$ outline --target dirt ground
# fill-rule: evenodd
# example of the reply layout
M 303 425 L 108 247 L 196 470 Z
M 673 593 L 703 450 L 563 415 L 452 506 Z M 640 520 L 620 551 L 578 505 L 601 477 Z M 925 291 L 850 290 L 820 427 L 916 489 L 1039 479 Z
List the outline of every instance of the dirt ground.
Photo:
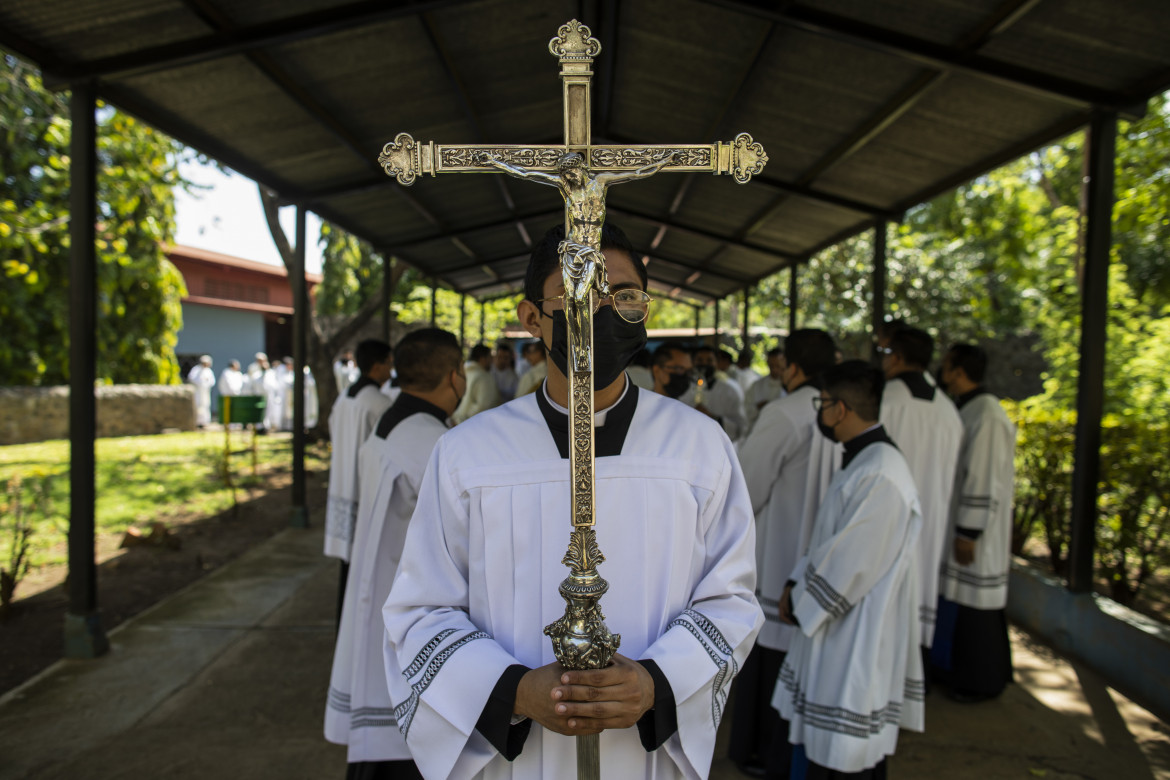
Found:
M 168 545 L 146 544 L 121 550 L 122 534 L 102 534 L 97 537 L 98 595 L 104 630 L 110 629 L 235 558 L 258 543 L 290 525 L 291 475 L 284 473 L 270 476 L 265 487 L 248 493 L 242 490 L 238 506 L 211 517 L 192 515 L 166 518 L 173 542 Z M 10 613 L 0 626 L 0 695 L 46 668 L 62 657 L 64 616 L 69 602 L 64 581 L 68 568 L 63 564 L 36 569 L 20 583 Z M 307 473 L 307 498 L 311 522 L 323 522 L 327 472 Z

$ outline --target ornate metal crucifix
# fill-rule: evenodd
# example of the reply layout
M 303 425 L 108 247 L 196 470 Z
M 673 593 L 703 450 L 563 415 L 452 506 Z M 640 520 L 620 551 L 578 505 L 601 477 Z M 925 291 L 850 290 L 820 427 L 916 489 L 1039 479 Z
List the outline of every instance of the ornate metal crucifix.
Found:
M 595 537 L 594 424 L 592 318 L 597 299 L 610 294 L 600 245 L 606 191 L 609 185 L 645 178 L 660 172 L 702 172 L 731 175 L 741 184 L 762 171 L 767 159 L 762 147 L 744 132 L 729 143 L 670 145 L 592 145 L 591 140 L 591 64 L 602 48 L 588 28 L 574 19 L 559 28 L 558 35 L 549 42 L 549 51 L 560 59 L 564 101 L 564 145 L 460 145 L 420 144 L 404 132 L 385 146 L 378 162 L 403 185 L 411 185 L 420 174 L 501 172 L 558 188 L 565 202 L 566 239 L 560 246 L 566 319 L 568 324 L 571 529 L 569 546 L 562 562 L 571 570 L 558 589 L 566 602 L 566 614 L 543 630 L 551 638 L 557 659 L 568 669 L 603 668 L 611 662 L 621 638 L 608 632 L 598 602 L 609 586 L 596 568 L 604 560 Z M 577 737 L 578 779 L 599 778 L 600 760 L 598 735 Z

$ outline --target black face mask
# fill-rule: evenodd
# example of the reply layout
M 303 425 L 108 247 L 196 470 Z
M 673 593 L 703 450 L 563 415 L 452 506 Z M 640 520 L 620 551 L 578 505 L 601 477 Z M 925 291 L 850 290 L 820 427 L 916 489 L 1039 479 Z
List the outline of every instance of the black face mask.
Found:
M 690 374 L 686 373 L 682 374 L 672 374 L 664 389 L 666 395 L 671 398 L 677 399 L 682 395 L 690 388 L 692 381 Z
M 594 362 L 593 381 L 595 391 L 609 386 L 620 376 L 632 359 L 646 345 L 647 335 L 644 322 L 630 323 L 620 317 L 610 305 L 597 310 L 593 318 L 593 358 Z M 554 364 L 564 375 L 568 377 L 568 329 L 566 317 L 563 309 L 552 312 L 553 325 L 552 344 L 549 351 Z
M 826 425 L 822 420 L 821 413 L 818 411 L 816 419 L 816 423 L 819 431 L 827 438 L 831 441 L 836 442 L 838 441 L 833 427 Z

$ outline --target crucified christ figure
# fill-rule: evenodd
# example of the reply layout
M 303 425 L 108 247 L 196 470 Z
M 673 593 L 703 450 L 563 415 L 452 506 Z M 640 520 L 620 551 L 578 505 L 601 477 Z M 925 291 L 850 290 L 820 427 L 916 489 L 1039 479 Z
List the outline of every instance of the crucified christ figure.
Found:
M 554 175 L 508 163 L 487 152 L 483 153 L 478 162 L 495 167 L 512 176 L 556 187 L 564 197 L 568 222 L 566 240 L 557 248 L 564 261 L 563 265 L 565 292 L 581 306 L 587 303 L 590 289 L 596 286 L 601 296 L 608 295 L 609 291 L 600 244 L 602 227 L 605 217 L 605 198 L 609 185 L 646 178 L 658 172 L 675 158 L 676 153 L 663 151 L 655 155 L 656 161 L 632 171 L 591 174 L 581 153 L 569 152 L 562 156 L 558 164 L 559 174 Z

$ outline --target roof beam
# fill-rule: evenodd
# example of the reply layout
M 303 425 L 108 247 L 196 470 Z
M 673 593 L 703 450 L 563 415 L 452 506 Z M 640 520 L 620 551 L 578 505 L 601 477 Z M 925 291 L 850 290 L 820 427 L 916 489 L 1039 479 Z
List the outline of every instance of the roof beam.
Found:
M 612 204 L 607 204 L 608 212 L 619 214 L 687 234 L 754 252 L 771 256 L 782 261 L 791 261 L 795 256 L 769 247 L 747 241 L 742 241 L 723 235 L 686 225 L 632 208 Z
M 892 30 L 872 25 L 806 5 L 793 4 L 778 8 L 761 0 L 707 0 L 712 4 L 845 43 L 863 47 L 936 69 L 960 72 L 1050 99 L 1058 100 L 1078 108 L 1099 107 L 1111 110 L 1126 111 L 1143 96 L 1117 93 L 953 48 Z
M 219 29 L 207 35 L 84 62 L 40 61 L 47 85 L 59 81 L 58 87 L 73 79 L 84 77 L 126 77 L 157 72 L 307 39 L 324 36 L 350 29 L 420 14 L 462 4 L 469 0 L 432 0 L 410 3 L 388 3 L 383 0 L 363 0 L 350 4 L 307 13 L 257 25 L 235 29 Z

